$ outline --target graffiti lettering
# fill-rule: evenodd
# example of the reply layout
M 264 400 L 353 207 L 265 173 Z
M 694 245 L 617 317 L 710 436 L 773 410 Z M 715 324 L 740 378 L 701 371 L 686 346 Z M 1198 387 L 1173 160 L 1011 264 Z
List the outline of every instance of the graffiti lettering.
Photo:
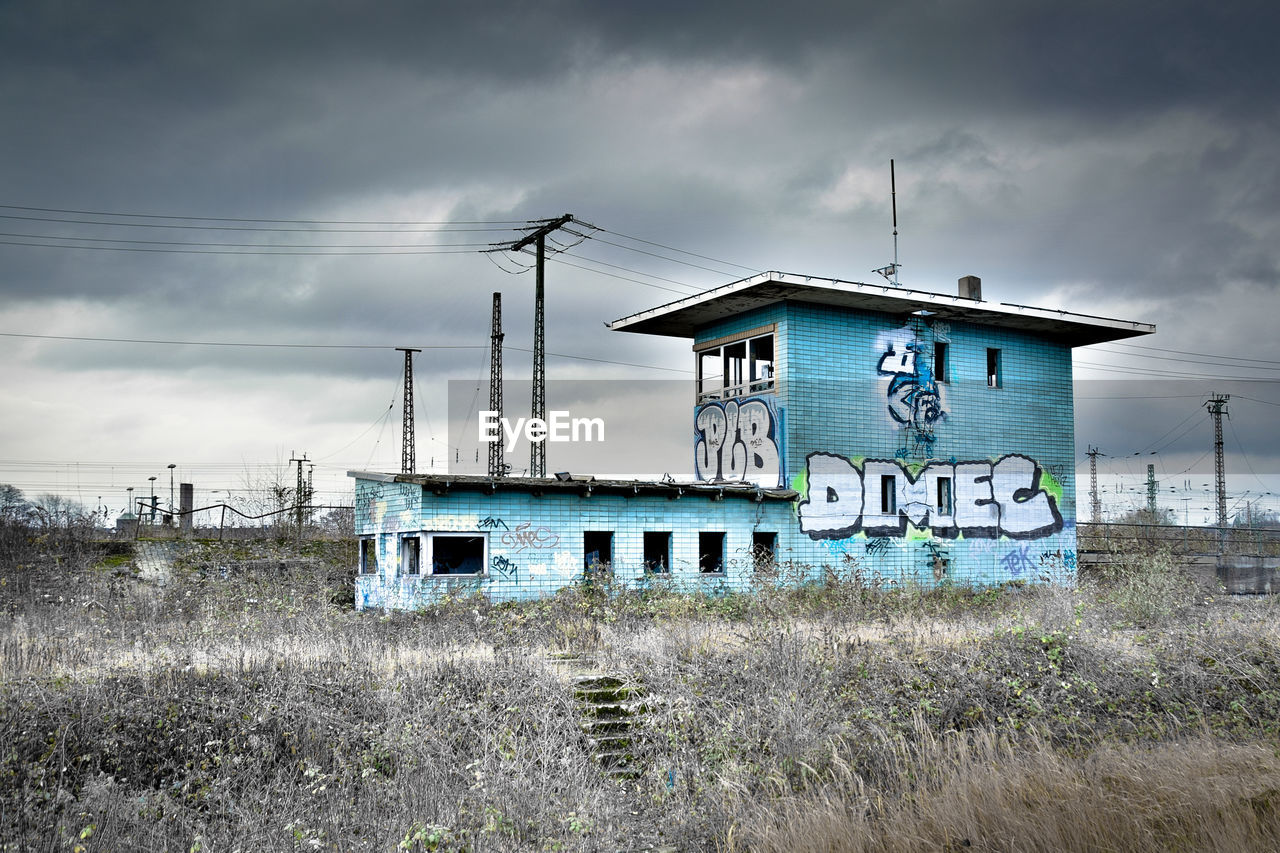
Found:
M 1035 564 L 1030 555 L 1028 545 L 1023 545 L 1008 552 L 1000 561 L 1002 566 L 1014 577 L 1020 576 L 1025 571 L 1035 569 Z
M 559 536 L 546 527 L 532 528 L 530 522 L 524 522 L 502 534 L 501 541 L 504 546 L 512 549 L 514 553 L 519 553 L 529 548 L 538 549 L 548 549 L 555 548 L 559 542 Z
M 514 579 L 518 567 L 503 555 L 497 555 L 492 562 L 493 573 L 505 579 Z
M 501 518 L 495 518 L 490 516 L 481 520 L 478 525 L 479 529 L 496 529 L 500 527 L 504 530 L 509 530 L 508 526 Z
M 934 540 L 925 540 L 920 545 L 928 554 L 929 565 L 933 572 L 935 579 L 939 581 L 946 577 L 948 567 L 950 563 L 950 558 L 948 552 Z
M 814 539 L 845 539 L 861 531 L 876 537 L 905 537 L 909 522 L 919 529 L 929 528 L 937 536 L 993 539 L 1003 535 L 1016 539 L 1036 539 L 1061 530 L 1063 522 L 1055 498 L 1041 487 L 1042 471 L 1035 461 L 1015 453 L 990 462 L 929 463 L 914 478 L 898 460 L 865 460 L 861 470 L 843 456 L 819 452 L 807 456 L 808 496 L 799 505 L 800 529 Z M 931 496 L 954 494 L 954 501 L 931 502 Z
M 755 398 L 742 401 L 711 402 L 700 407 L 695 414 L 695 477 L 701 481 L 716 480 L 748 481 L 764 487 L 779 487 L 782 483 L 781 456 L 779 451 L 780 429 L 771 403 L 763 399 Z

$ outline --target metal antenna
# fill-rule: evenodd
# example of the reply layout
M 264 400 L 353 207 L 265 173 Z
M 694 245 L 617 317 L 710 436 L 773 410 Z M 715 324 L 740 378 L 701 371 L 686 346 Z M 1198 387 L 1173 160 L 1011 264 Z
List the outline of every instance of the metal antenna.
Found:
M 490 365 L 490 385 L 489 410 L 495 413 L 501 424 L 503 405 L 502 368 L 502 344 L 504 337 L 502 330 L 501 305 L 501 292 L 493 292 Z M 488 462 L 488 473 L 490 477 L 502 477 L 505 473 L 503 438 L 489 443 Z
M 411 474 L 415 472 L 416 464 L 416 455 L 414 421 L 414 398 L 413 383 L 412 354 L 422 350 L 411 348 L 396 348 L 405 353 L 405 364 L 402 427 L 402 473 Z
M 898 226 L 896 210 L 896 182 L 894 160 L 890 159 L 891 183 L 891 194 L 893 233 L 894 253 L 894 259 L 891 264 L 872 271 L 882 276 L 896 287 L 900 287 L 898 272 L 900 265 L 898 261 Z

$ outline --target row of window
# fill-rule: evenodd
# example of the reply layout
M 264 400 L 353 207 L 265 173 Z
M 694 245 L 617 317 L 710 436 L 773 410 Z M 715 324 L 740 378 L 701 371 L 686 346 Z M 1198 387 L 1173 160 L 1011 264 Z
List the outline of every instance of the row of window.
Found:
M 423 532 L 400 536 L 400 572 L 407 575 L 484 575 L 489 567 L 488 537 L 486 533 L 445 533 Z M 672 533 L 668 531 L 645 531 L 642 538 L 642 560 L 646 572 L 669 573 L 672 565 Z M 583 567 L 587 573 L 607 571 L 613 561 L 613 531 L 586 531 L 583 535 Z M 723 573 L 725 564 L 725 532 L 699 532 L 698 565 L 700 572 L 711 574 Z M 363 536 L 360 540 L 359 569 L 362 574 L 376 574 L 378 569 L 376 538 Z M 751 551 L 756 559 L 773 560 L 776 550 L 777 534 L 773 532 L 754 532 Z
M 774 386 L 774 334 L 770 333 L 750 336 L 718 346 L 699 349 L 697 353 L 697 402 L 740 397 L 772 390 Z
M 896 515 L 898 511 L 897 500 L 897 477 L 893 475 L 882 475 L 880 479 L 881 515 L 890 516 Z M 935 501 L 931 508 L 940 516 L 951 516 L 953 508 L 952 487 L 952 478 L 939 476 L 936 480 Z
M 946 384 L 950 382 L 949 344 L 945 342 L 935 342 L 934 347 L 933 373 L 935 381 Z M 986 348 L 986 378 L 988 387 L 997 388 L 1002 387 L 1002 350 L 998 348 Z
M 770 332 L 699 350 L 697 354 L 697 403 L 734 398 L 772 390 L 775 384 L 774 335 Z M 949 343 L 939 341 L 934 343 L 933 374 L 936 381 L 945 384 L 950 382 Z M 986 348 L 986 379 L 988 387 L 997 388 L 1002 387 L 1002 350 L 998 348 Z

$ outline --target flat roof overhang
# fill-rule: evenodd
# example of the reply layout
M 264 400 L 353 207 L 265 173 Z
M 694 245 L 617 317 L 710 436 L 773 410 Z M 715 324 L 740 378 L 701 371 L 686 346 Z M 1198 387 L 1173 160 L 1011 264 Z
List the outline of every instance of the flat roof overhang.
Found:
M 748 499 L 756 501 L 794 501 L 800 494 L 792 489 L 762 488 L 751 483 L 737 482 L 659 482 L 631 480 L 599 480 L 591 476 L 573 475 L 564 480 L 558 477 L 542 478 L 493 477 L 474 475 L 397 474 L 351 470 L 346 473 L 349 477 L 388 483 L 404 483 L 418 485 L 440 494 L 456 491 L 470 491 L 491 494 L 502 491 L 538 494 L 576 494 L 583 497 L 595 495 L 658 496 L 675 499 L 687 495 L 716 499 L 731 498 Z
M 715 322 L 773 303 L 791 301 L 902 315 L 928 312 L 927 317 L 947 321 L 966 322 L 1030 332 L 1073 347 L 1083 346 L 1155 333 L 1155 325 L 1021 305 L 982 301 L 955 295 L 910 290 L 897 287 L 835 280 L 776 272 L 765 272 L 607 323 L 612 330 L 688 338 L 694 338 L 699 330 Z

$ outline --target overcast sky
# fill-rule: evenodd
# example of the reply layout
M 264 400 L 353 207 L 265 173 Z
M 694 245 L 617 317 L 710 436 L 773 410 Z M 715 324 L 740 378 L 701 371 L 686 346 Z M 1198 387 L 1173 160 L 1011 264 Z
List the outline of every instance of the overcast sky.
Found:
M 1204 482 L 1205 463 L 1182 475 L 1211 440 L 1197 385 L 1150 395 L 1150 379 L 1213 376 L 1280 378 L 1280 157 L 1276 5 L 1262 2 L 569 3 L 42 2 L 0 2 L 0 359 L 0 479 L 33 494 L 56 490 L 119 510 L 127 486 L 167 485 L 169 463 L 201 489 L 242 490 L 305 451 L 326 501 L 349 497 L 348 469 L 399 470 L 399 346 L 424 347 L 417 363 L 419 469 L 448 460 L 444 381 L 484 379 L 492 291 L 503 291 L 508 376 L 525 375 L 532 335 L 532 274 L 510 275 L 529 259 L 475 250 L 520 235 L 520 223 L 567 213 L 601 229 L 548 265 L 548 375 L 552 378 L 681 379 L 692 365 L 687 342 L 608 332 L 602 323 L 764 269 L 868 282 L 892 258 L 887 163 L 895 158 L 903 285 L 951 293 L 959 275 L 981 275 L 985 298 L 1156 323 L 1158 335 L 1133 342 L 1157 351 L 1104 346 L 1077 351 L 1077 378 L 1134 380 L 1111 405 L 1106 426 L 1082 424 L 1077 438 L 1110 454 L 1103 472 L 1146 472 L 1129 457 L 1158 448 L 1161 476 Z M 1233 395 L 1227 446 L 1234 493 L 1266 491 L 1278 459 L 1274 423 L 1280 389 L 1262 384 Z M 50 339 L 23 335 L 306 346 L 231 347 Z M 1152 444 L 1171 424 L 1197 412 L 1184 436 Z

